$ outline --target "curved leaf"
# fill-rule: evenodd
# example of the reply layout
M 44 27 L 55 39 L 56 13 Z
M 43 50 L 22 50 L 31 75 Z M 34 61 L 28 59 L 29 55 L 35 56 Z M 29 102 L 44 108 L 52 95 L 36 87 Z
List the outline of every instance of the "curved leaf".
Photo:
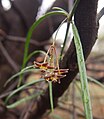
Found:
M 29 83 L 25 84 L 22 86 L 13 91 L 6 99 L 5 101 L 6 105 L 8 101 L 13 95 L 22 90 L 28 86 L 38 83 L 42 81 L 44 81 L 44 79 L 38 79 L 40 80 L 36 80 Z
M 19 105 L 23 103 L 24 102 L 28 101 L 35 98 L 43 93 L 44 92 L 39 92 L 37 93 L 32 95 L 21 99 L 18 101 L 12 104 L 5 106 L 10 109 L 13 108 L 14 108 Z

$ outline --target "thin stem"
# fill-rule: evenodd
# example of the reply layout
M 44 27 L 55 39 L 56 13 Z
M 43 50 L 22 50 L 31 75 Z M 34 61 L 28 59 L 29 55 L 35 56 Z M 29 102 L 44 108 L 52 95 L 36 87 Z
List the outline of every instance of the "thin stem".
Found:
M 70 12 L 68 16 L 68 21 L 70 22 L 71 21 L 76 9 L 80 0 L 76 0 L 71 11 Z
M 57 55 L 56 49 L 56 47 L 54 51 L 55 51 L 56 62 L 56 66 L 58 69 L 59 71 L 59 63 Z
M 97 16 L 97 20 L 99 23 L 99 21 L 104 14 L 104 6 L 100 11 Z
M 76 112 L 75 101 L 76 94 L 75 90 L 76 92 L 75 87 L 75 81 L 74 79 L 72 86 L 72 100 L 73 110 L 72 119 L 76 119 Z
M 59 61 L 63 60 L 62 59 L 62 56 L 65 46 L 67 40 L 69 28 L 70 27 L 70 23 L 68 21 L 67 23 L 67 27 L 65 37 L 62 49 L 61 50 Z
M 62 56 L 65 46 L 67 39 L 69 29 L 70 25 L 70 21 L 71 21 L 77 7 L 80 0 L 76 0 L 73 7 L 68 16 L 68 19 L 66 32 L 64 41 L 63 46 L 61 50 L 59 61 L 61 61 L 62 60 Z
M 52 87 L 52 82 L 51 81 L 47 82 L 49 83 L 49 88 L 50 100 L 51 110 L 53 113 L 53 100 Z
M 57 30 L 55 34 L 55 37 L 53 39 L 53 46 L 55 44 L 56 40 L 56 38 L 58 34 L 60 28 L 67 19 L 66 17 L 61 23 Z
M 46 54 L 44 60 L 44 64 L 46 62 L 50 49 L 51 49 L 52 45 L 51 45 L 48 50 Z
M 19 67 L 16 63 L 11 57 L 8 52 L 3 45 L 1 41 L 0 42 L 0 49 L 4 56 L 7 60 L 8 62 L 14 70 L 16 72 L 20 71 L 19 70 Z

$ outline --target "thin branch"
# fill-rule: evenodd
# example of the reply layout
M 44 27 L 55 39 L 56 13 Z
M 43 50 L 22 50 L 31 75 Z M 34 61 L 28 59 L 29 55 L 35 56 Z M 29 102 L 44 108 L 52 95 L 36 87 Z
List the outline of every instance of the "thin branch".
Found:
M 76 93 L 75 90 L 75 81 L 74 79 L 72 86 L 72 102 L 73 110 L 72 119 L 76 119 L 76 113 L 75 100 Z
M 104 14 L 104 6 L 100 11 L 97 16 L 97 21 L 99 21 Z
M 19 71 L 19 67 L 13 60 L 10 56 L 7 51 L 3 45 L 1 41 L 0 42 L 0 48 L 3 54 L 7 60 L 8 62 L 15 71 L 15 72 Z
M 0 29 L 0 36 L 4 38 L 0 39 L 1 41 L 5 40 L 9 40 L 15 42 L 26 42 L 26 37 L 15 36 L 11 35 L 7 35 L 3 29 Z M 39 42 L 35 39 L 31 39 L 30 42 L 30 44 L 32 44 L 36 46 L 43 46 L 51 44 L 51 42 L 47 41 L 41 41 L 41 43 Z
M 15 1 L 12 1 L 10 0 L 11 6 L 12 4 L 12 9 L 15 10 L 16 14 L 19 16 L 24 27 L 24 31 L 27 32 L 28 30 L 28 26 L 24 17 L 24 16 L 20 10 L 19 8 L 18 10 L 18 8 L 14 2 Z
M 25 42 L 26 40 L 26 38 L 24 37 L 14 36 L 8 35 L 7 34 L 6 39 L 10 40 L 14 42 Z M 30 43 L 36 46 L 43 46 L 51 44 L 49 41 L 44 41 L 40 43 L 40 41 L 39 43 L 36 39 L 32 39 L 31 38 Z
M 1 99 L 7 96 L 11 93 L 13 92 L 11 91 L 4 93 L 0 95 L 0 99 Z
M 64 108 L 66 107 L 59 106 L 59 108 L 65 111 L 67 111 L 71 113 L 72 113 L 74 112 L 70 109 Z M 81 117 L 85 118 L 84 114 L 79 112 L 76 112 L 79 117 Z M 98 117 L 94 116 L 93 119 L 103 119 L 103 117 Z M 77 108 L 78 108 L 78 107 L 77 106 Z

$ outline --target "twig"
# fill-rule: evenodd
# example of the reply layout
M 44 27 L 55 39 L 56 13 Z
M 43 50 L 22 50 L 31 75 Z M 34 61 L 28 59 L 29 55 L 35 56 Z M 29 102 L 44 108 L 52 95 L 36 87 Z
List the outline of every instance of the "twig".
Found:
M 32 108 L 36 100 L 34 102 L 34 99 L 33 99 L 28 106 L 28 111 L 26 108 L 24 111 L 23 117 L 22 114 L 20 119 L 27 119 L 29 114 L 30 114 Z
M 76 113 L 75 100 L 75 81 L 74 79 L 72 86 L 72 99 L 73 111 L 73 117 L 71 118 L 76 119 Z
M 89 58 L 86 64 L 94 63 L 93 64 L 95 63 L 102 62 L 104 61 L 104 55 L 103 54 L 101 55 L 94 56 L 90 58 Z
M 0 36 L 4 38 L 0 39 L 1 41 L 5 40 L 9 40 L 15 42 L 26 42 L 26 38 L 25 37 L 15 36 L 11 35 L 7 35 L 5 31 L 2 29 L 0 29 Z M 32 44 L 38 46 L 43 46 L 51 44 L 51 42 L 47 41 L 42 41 L 41 43 L 39 42 L 35 39 L 31 39 L 30 42 Z
M 104 14 L 104 6 L 100 11 L 97 16 L 97 21 L 99 21 Z
M 6 89 L 4 92 L 5 93 L 7 91 L 12 91 L 10 90 L 14 91 L 12 90 L 17 86 L 18 80 L 19 79 L 16 79 L 12 82 L 11 82 L 10 86 L 7 88 Z M 5 85 L 4 86 L 5 88 Z
M 87 70 L 89 71 L 98 72 L 96 73 L 103 72 L 104 72 L 104 70 L 102 69 L 95 69 L 93 65 L 93 68 L 91 68 L 87 67 Z M 102 65 L 103 65 L 103 64 L 102 63 Z
M 82 112 L 83 112 L 83 109 L 77 105 L 76 104 L 72 104 L 72 102 L 69 102 L 65 103 L 64 101 L 60 101 L 60 103 L 58 103 L 59 108 L 60 106 L 65 105 L 63 106 L 68 105 L 73 106 L 78 109 Z
M 65 111 L 67 111 L 71 113 L 73 113 L 73 111 L 61 106 L 59 106 L 59 108 Z M 81 117 L 85 118 L 85 115 L 82 113 L 77 112 L 77 114 L 80 118 Z M 100 117 L 93 116 L 93 119 L 103 119 L 103 116 L 102 118 Z
M 15 12 L 16 10 L 16 13 L 20 18 L 24 28 L 24 31 L 27 32 L 28 30 L 28 26 L 24 17 L 24 16 L 21 11 L 14 2 L 15 1 L 10 0 L 11 6 L 12 4 L 12 8 Z
M 15 72 L 19 71 L 19 67 L 13 60 L 10 56 L 7 51 L 3 45 L 1 41 L 0 42 L 0 48 L 3 54 L 7 60 L 8 62 L 15 71 Z
M 4 93 L 0 95 L 0 99 L 4 98 L 5 97 L 11 93 L 13 91 L 9 91 L 9 92 Z
M 12 41 L 15 42 L 15 41 L 20 42 L 25 42 L 26 40 L 26 38 L 24 37 L 15 36 L 7 35 L 6 37 L 7 39 Z M 32 39 L 31 38 L 30 43 L 37 46 L 42 46 L 51 44 L 51 43 L 46 41 L 42 42 L 41 43 L 34 39 Z

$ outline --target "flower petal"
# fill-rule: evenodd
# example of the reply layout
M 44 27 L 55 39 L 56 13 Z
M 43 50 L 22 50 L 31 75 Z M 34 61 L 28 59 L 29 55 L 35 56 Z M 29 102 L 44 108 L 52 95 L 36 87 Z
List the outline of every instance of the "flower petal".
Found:
M 50 69 L 55 69 L 55 67 L 53 66 L 49 66 L 48 64 L 47 68 Z
M 68 73 L 68 70 L 70 69 L 61 69 L 57 70 L 54 70 L 54 73 L 60 73 L 58 74 Z
M 62 78 L 66 77 L 66 75 L 57 75 L 57 76 L 59 79 Z
M 43 63 L 35 62 L 34 60 L 35 67 L 38 68 L 43 69 L 47 69 L 48 62 L 47 64 L 47 62 Z

